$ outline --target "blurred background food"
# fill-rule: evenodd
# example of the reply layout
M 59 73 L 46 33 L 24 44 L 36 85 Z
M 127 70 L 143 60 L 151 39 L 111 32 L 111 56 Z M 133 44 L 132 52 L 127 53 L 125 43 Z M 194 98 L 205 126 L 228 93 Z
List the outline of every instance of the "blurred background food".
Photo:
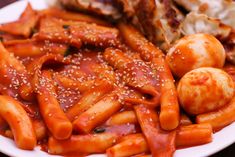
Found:
M 129 23 L 129 21 L 144 34 L 147 38 L 166 52 L 170 48 L 172 43 L 184 36 L 197 33 L 204 33 L 213 35 L 220 41 L 222 42 L 226 53 L 226 58 L 230 63 L 235 64 L 235 30 L 234 32 L 235 24 L 235 2 L 232 0 L 182 0 L 85 0 L 60 0 L 61 4 L 66 8 L 70 10 L 77 10 L 92 14 L 97 14 L 105 17 L 109 20 L 126 19 Z

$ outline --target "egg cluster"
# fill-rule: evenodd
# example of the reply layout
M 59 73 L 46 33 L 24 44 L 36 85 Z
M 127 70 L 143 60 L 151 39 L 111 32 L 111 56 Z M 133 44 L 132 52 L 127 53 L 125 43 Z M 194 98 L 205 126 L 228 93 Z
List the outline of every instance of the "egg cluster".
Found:
M 214 36 L 206 34 L 195 34 L 186 36 L 177 41 L 169 50 L 167 54 L 166 59 L 174 75 L 180 78 L 177 88 L 180 103 L 183 109 L 188 113 L 192 115 L 200 114 L 216 110 L 227 104 L 232 98 L 234 94 L 234 83 L 231 77 L 225 72 L 220 69 L 224 66 L 225 60 L 225 51 L 222 45 Z

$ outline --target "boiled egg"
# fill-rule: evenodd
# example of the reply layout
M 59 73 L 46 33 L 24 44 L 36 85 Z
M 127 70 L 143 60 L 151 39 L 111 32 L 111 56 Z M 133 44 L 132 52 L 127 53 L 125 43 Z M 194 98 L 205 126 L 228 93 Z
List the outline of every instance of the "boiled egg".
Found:
M 234 95 L 234 87 L 235 89 L 234 83 L 231 77 L 224 71 L 220 69 L 215 68 L 203 67 L 205 68 L 201 68 L 195 69 L 185 74 L 180 80 L 178 84 L 177 89 L 178 94 L 180 103 L 183 109 L 188 113 L 192 115 L 195 115 L 208 112 L 213 111 L 220 108 L 225 105 L 231 100 Z
M 166 56 L 166 59 L 172 71 L 176 76 L 181 77 L 186 73 L 194 69 L 202 67 L 209 67 L 222 68 L 225 62 L 225 51 L 222 44 L 213 36 L 208 34 L 192 34 L 194 35 L 189 35 L 182 38 L 177 41 L 169 50 Z

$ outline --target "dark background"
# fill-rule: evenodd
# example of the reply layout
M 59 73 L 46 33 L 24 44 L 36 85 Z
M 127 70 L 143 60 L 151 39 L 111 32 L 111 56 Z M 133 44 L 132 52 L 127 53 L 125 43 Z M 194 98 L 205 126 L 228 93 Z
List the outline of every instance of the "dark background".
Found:
M 219 152 L 214 155 L 210 156 L 211 157 L 235 157 L 235 144 L 232 145 L 223 150 Z M 0 0 L 0 8 L 1 8 L 7 5 L 8 4 L 9 4 L 16 1 L 17 0 Z M 7 157 L 7 156 L 1 153 L 0 152 L 0 157 Z M 235 132 L 234 135 L 235 137 Z

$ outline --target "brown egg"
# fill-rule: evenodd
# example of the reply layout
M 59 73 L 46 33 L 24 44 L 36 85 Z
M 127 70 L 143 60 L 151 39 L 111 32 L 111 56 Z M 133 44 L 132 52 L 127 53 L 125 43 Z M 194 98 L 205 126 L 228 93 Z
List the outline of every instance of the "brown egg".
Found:
M 181 77 L 186 73 L 194 69 L 202 67 L 209 67 L 222 68 L 224 64 L 225 60 L 225 51 L 222 45 L 214 36 L 206 34 L 192 34 L 194 35 L 189 35 L 182 38 L 177 41 L 169 50 L 167 54 L 166 59 L 172 71 L 176 76 Z
M 178 84 L 177 89 L 178 94 L 180 103 L 183 108 L 186 112 L 190 114 L 195 115 L 212 111 L 217 109 L 225 105 L 230 101 L 234 94 L 234 90 L 235 86 L 233 81 L 232 79 L 227 73 L 220 69 L 214 68 L 204 67 L 206 68 L 199 68 L 191 71 L 185 74 L 181 79 Z

